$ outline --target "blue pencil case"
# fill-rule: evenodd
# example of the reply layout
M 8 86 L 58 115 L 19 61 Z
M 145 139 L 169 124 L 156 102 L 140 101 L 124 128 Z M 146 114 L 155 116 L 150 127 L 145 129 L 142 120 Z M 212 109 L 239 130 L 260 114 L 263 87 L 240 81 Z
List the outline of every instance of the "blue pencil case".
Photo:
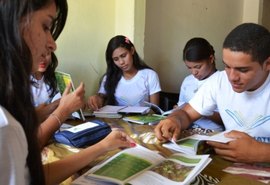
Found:
M 69 129 L 57 132 L 54 134 L 54 138 L 57 142 L 71 146 L 81 148 L 89 146 L 94 144 L 98 142 L 107 136 L 111 131 L 111 130 L 110 126 L 106 123 L 98 120 L 93 120 L 95 121 L 88 122 L 69 128 Z

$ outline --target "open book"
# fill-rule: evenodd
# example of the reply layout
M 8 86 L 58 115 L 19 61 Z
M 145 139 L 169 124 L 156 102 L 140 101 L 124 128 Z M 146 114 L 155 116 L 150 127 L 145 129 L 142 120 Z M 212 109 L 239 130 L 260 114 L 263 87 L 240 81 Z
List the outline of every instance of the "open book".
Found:
M 135 106 L 122 106 L 106 105 L 98 110 L 93 112 L 93 116 L 94 115 L 97 117 L 101 117 L 116 118 L 120 118 L 123 116 L 120 114 L 135 114 L 133 113 L 140 114 L 147 114 L 150 110 L 150 108 L 149 107 Z
M 122 119 L 125 121 L 127 121 L 133 123 L 144 124 L 155 125 L 155 124 L 159 123 L 159 121 L 164 119 L 167 117 L 165 116 L 154 114 L 150 114 L 148 115 L 136 115 L 126 116 Z
M 71 83 L 72 87 L 71 91 L 74 91 L 75 90 L 73 82 L 70 74 L 59 71 L 55 71 L 56 81 L 57 79 L 57 85 L 59 90 L 61 94 L 62 95 L 66 87 Z M 72 113 L 72 116 L 82 120 L 85 121 L 85 119 L 84 115 L 82 111 L 82 109 L 80 109 L 76 112 Z
M 232 138 L 228 138 L 224 136 L 224 133 L 228 131 L 224 131 L 211 136 L 195 134 L 185 138 L 179 140 L 174 142 L 164 143 L 163 146 L 169 149 L 176 151 L 194 155 L 197 154 L 201 154 L 209 152 L 211 149 L 211 147 L 206 144 L 206 141 L 213 141 L 222 143 L 226 143 L 233 140 Z
M 127 183 L 139 185 L 144 185 L 169 184 L 174 185 L 189 184 L 207 165 L 211 160 L 208 155 L 189 155 L 178 153 L 174 154 L 167 158 L 165 158 L 157 153 L 141 146 L 137 145 L 136 147 L 123 150 L 112 157 L 103 163 L 99 165 L 94 167 L 71 183 L 74 185 L 99 184 L 107 184 L 108 182 L 116 184 L 127 184 Z
M 166 111 L 164 111 L 158 106 L 152 103 L 145 101 L 144 100 L 144 104 L 148 106 L 156 112 L 158 112 L 162 115 L 165 116 L 171 114 L 175 109 L 170 110 Z

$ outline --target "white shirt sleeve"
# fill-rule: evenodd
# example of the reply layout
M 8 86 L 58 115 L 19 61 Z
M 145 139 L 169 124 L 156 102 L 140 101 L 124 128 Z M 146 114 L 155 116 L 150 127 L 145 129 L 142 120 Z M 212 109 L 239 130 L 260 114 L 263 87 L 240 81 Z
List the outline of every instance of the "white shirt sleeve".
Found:
M 2 169 L 0 175 L 0 184 L 10 185 L 19 184 L 24 185 L 29 184 L 29 173 L 28 168 L 26 164 L 26 159 L 28 154 L 28 150 L 27 141 L 23 129 L 19 123 L 4 109 L 0 106 L 0 165 L 0 169 Z
M 202 115 L 206 116 L 210 116 L 211 115 L 217 110 L 217 106 L 215 98 L 215 89 L 213 84 L 215 84 L 216 78 L 214 77 L 210 78 L 209 78 L 199 89 L 195 94 L 193 98 L 189 101 L 189 103 L 196 111 Z
M 185 98 L 185 96 L 186 92 L 184 86 L 185 88 L 185 81 L 186 83 L 185 79 L 180 87 L 179 95 L 179 99 L 177 104 L 178 106 L 182 106 L 184 104 L 188 102 Z
M 106 91 L 104 85 L 105 87 L 106 77 L 107 76 L 104 76 L 100 85 L 100 87 L 98 93 L 105 94 L 106 94 Z
M 160 83 L 158 75 L 155 71 L 151 70 L 150 69 L 148 74 L 149 74 L 148 82 L 149 84 L 149 94 L 151 95 L 153 94 L 161 91 Z

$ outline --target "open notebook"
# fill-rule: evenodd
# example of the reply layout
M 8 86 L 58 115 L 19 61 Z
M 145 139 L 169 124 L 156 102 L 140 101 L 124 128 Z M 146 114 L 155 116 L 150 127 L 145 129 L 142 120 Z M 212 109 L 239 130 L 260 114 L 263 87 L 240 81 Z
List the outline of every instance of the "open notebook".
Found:
M 109 105 L 105 105 L 98 110 L 93 113 L 96 117 L 100 117 L 115 118 L 121 118 L 122 116 L 122 114 L 147 114 L 150 110 L 150 108 L 149 107 L 135 106 L 121 106 Z
M 70 74 L 59 71 L 55 71 L 55 75 L 57 80 L 57 85 L 59 90 L 61 94 L 62 95 L 65 89 L 70 83 L 72 84 L 72 88 L 71 91 L 74 91 L 75 90 L 73 82 Z M 79 110 L 73 113 L 72 114 L 73 117 L 80 119 L 84 121 L 85 121 L 85 117 L 83 113 L 82 109 L 79 109 Z

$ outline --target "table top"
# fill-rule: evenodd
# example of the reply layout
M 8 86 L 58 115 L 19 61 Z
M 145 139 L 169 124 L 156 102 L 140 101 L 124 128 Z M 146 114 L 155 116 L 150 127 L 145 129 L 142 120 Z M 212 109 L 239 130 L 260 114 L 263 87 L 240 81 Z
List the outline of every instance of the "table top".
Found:
M 172 154 L 172 152 L 166 148 L 162 147 L 161 143 L 157 142 L 154 136 L 154 131 L 153 133 L 154 126 L 146 125 L 142 125 L 131 123 L 126 122 L 121 119 L 103 118 L 87 118 L 87 122 L 96 119 L 101 120 L 109 124 L 112 128 L 116 128 L 121 129 L 131 136 L 137 143 L 152 150 L 157 151 L 164 156 L 168 156 Z M 221 181 L 217 184 L 224 185 L 260 185 L 265 184 L 258 181 L 248 178 L 240 176 L 227 173 L 221 170 L 233 164 L 232 163 L 223 159 L 216 155 L 211 155 L 212 160 L 210 164 L 201 172 L 201 174 L 217 178 Z M 46 157 L 42 157 L 44 158 L 43 163 L 54 161 L 60 159 L 64 157 L 80 150 L 75 148 L 60 144 L 52 143 L 45 148 Z M 88 167 L 84 169 L 79 173 L 82 173 L 91 167 L 103 160 L 108 158 L 118 152 L 117 150 L 108 153 L 105 155 L 100 157 L 94 161 L 90 163 Z M 67 121 L 67 123 L 76 125 L 82 122 L 78 120 L 70 120 L 72 121 Z M 69 179 L 61 184 L 68 185 L 73 180 Z

